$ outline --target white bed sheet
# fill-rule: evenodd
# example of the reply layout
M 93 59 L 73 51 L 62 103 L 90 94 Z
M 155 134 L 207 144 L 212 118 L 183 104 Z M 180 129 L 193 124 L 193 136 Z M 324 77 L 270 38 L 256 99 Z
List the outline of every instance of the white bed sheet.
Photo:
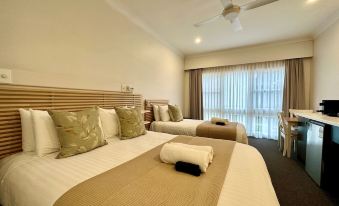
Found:
M 109 144 L 102 147 L 86 153 L 63 159 L 54 159 L 56 153 L 43 157 L 38 157 L 31 153 L 19 153 L 1 160 L 0 165 L 0 201 L 3 206 L 22 206 L 26 205 L 43 206 L 51 206 L 58 198 L 72 187 L 88 179 L 123 163 L 159 145 L 172 139 L 176 135 L 152 132 L 148 132 L 147 134 L 137 138 L 122 141 L 114 138 L 109 140 Z M 268 173 L 266 166 L 262 157 L 256 149 L 250 146 L 236 143 L 229 167 L 219 199 L 218 205 L 228 205 L 241 206 L 246 205 L 259 206 L 274 206 L 279 204 Z
M 157 121 L 153 121 L 150 127 L 151 132 L 152 131 L 165 133 L 177 135 L 181 135 L 196 136 L 196 130 L 199 124 L 200 124 L 206 121 L 204 120 L 183 119 L 185 120 L 178 122 L 174 122 L 168 121 L 170 122 Z M 248 144 L 248 139 L 247 135 L 246 130 L 243 124 L 238 123 L 237 125 L 236 132 L 236 141 L 241 143 Z

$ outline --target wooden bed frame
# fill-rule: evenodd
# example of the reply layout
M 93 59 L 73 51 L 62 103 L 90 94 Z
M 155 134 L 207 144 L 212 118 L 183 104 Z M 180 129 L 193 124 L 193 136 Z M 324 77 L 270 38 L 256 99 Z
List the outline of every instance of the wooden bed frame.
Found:
M 112 91 L 76 89 L 62 88 L 16 85 L 10 85 L 0 84 L 0 159 L 12 154 L 22 151 L 21 122 L 18 110 L 20 108 L 29 108 L 43 110 L 50 110 L 48 109 L 58 110 L 77 111 L 95 106 L 99 106 L 103 108 L 112 108 L 115 106 L 135 106 L 141 108 L 142 106 L 142 96 L 138 94 Z

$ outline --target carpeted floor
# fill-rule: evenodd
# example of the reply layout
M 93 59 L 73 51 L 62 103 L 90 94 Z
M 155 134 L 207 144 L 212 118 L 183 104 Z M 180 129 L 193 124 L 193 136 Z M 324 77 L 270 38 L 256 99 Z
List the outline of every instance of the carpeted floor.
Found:
M 336 199 L 332 198 L 325 192 L 317 186 L 304 170 L 302 164 L 297 161 L 286 158 L 282 156 L 278 149 L 277 145 L 277 141 L 273 140 L 249 138 L 249 144 L 254 147 L 257 148 L 264 158 L 268 168 L 272 181 L 274 187 L 281 206 L 322 206 L 339 205 L 339 203 Z

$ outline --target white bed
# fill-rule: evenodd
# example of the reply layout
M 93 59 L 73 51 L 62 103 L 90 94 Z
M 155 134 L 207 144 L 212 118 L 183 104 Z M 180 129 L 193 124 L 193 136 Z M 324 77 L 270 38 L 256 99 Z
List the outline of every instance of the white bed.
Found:
M 204 120 L 183 119 L 185 120 L 178 122 L 174 122 L 170 121 L 166 122 L 160 121 L 154 121 L 151 123 L 150 130 L 152 131 L 165 133 L 177 135 L 181 135 L 196 136 L 196 130 L 198 126 L 199 125 L 204 122 L 206 121 Z M 236 133 L 236 141 L 241 143 L 248 144 L 248 139 L 245 127 L 241 124 L 239 123 L 237 124 Z
M 147 151 L 159 145 L 172 139 L 175 135 L 153 132 L 149 132 L 145 135 L 129 140 L 120 140 L 116 138 L 109 139 L 109 144 L 89 152 L 64 159 L 54 159 L 56 153 L 43 157 L 38 157 L 31 153 L 19 153 L 8 157 L 0 161 L 0 199 L 3 206 L 17 205 L 18 206 L 30 205 L 39 206 L 51 206 L 58 198 L 72 187 L 90 178 L 130 160 Z M 279 204 L 268 173 L 264 160 L 258 151 L 253 147 L 243 144 L 236 143 L 229 167 L 219 199 L 218 205 L 227 205 L 240 206 L 247 205 L 274 206 Z

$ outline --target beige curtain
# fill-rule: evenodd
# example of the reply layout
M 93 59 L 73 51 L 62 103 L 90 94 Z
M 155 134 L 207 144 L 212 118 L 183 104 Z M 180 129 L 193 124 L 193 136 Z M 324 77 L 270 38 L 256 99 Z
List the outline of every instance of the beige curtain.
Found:
M 287 117 L 288 113 L 289 109 L 306 109 L 305 100 L 305 83 L 304 70 L 303 59 L 288 59 L 290 60 L 285 60 L 285 80 L 284 84 L 283 107 L 283 111 Z
M 203 105 L 202 86 L 202 69 L 196 69 L 194 70 L 190 70 L 189 73 L 189 89 L 190 109 L 190 117 L 193 119 L 203 119 Z

